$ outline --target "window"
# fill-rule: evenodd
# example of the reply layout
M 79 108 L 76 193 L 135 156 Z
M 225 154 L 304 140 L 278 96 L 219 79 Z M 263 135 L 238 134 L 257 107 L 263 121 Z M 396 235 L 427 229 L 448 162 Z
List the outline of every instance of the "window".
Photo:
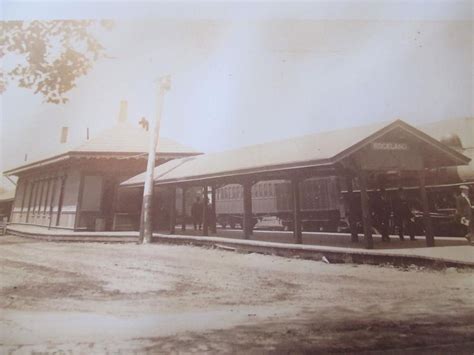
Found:
M 37 193 L 36 193 L 34 205 L 33 212 L 39 212 L 40 210 L 41 200 L 43 195 L 44 185 L 44 180 L 43 182 L 42 180 L 38 182 L 38 186 Z

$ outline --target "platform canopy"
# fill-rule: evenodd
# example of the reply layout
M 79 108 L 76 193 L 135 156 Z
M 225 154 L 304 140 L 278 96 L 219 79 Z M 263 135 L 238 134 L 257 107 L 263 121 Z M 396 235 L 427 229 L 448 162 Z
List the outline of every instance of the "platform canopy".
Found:
M 252 176 L 264 178 L 272 178 L 283 174 L 309 169 L 313 172 L 339 168 L 382 171 L 393 169 L 404 171 L 417 171 L 428 168 L 463 165 L 468 164 L 470 159 L 403 121 L 397 120 L 390 123 L 383 123 L 313 134 L 281 141 L 250 146 L 233 150 L 172 160 L 156 168 L 154 172 L 155 185 L 162 185 L 192 183 L 204 183 L 208 181 L 228 180 L 237 177 Z M 121 186 L 136 187 L 144 185 L 145 174 L 143 173 L 124 182 Z

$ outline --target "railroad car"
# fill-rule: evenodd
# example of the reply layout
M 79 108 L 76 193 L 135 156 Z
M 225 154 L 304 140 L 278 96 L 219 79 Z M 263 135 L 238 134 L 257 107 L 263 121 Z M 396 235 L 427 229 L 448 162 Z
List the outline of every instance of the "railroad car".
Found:
M 344 206 L 341 202 L 340 190 L 337 176 L 308 178 L 302 182 L 300 186 L 302 224 L 304 230 L 337 231 L 340 219 L 343 212 Z M 292 230 L 292 211 L 290 182 L 283 180 L 272 180 L 255 183 L 252 188 L 252 208 L 254 225 L 265 217 L 272 216 L 279 218 L 281 229 Z M 216 189 L 216 209 L 217 221 L 221 226 L 234 228 L 242 225 L 243 203 L 243 190 L 241 185 L 233 184 Z M 280 226 L 273 222 L 268 225 L 268 229 L 276 229 Z

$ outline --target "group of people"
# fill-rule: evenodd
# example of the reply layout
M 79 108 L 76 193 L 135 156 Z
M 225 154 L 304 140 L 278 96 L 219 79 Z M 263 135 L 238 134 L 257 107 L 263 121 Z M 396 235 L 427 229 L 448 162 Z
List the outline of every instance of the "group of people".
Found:
M 390 241 L 389 235 L 390 227 L 390 220 L 393 212 L 393 218 L 394 226 L 397 228 L 400 240 L 403 241 L 406 233 L 410 236 L 410 240 L 415 240 L 415 217 L 412 211 L 412 204 L 406 199 L 403 188 L 399 188 L 398 193 L 391 203 L 385 191 L 382 187 L 373 197 L 371 201 L 371 214 L 374 227 L 377 228 L 381 235 L 383 241 Z
M 191 215 L 193 222 L 194 230 L 201 230 L 204 222 L 204 208 L 208 209 L 206 214 L 208 223 L 213 224 L 215 217 L 211 207 L 209 203 L 205 202 L 201 202 L 200 197 L 196 197 L 196 199 L 191 208 Z
M 371 215 L 374 226 L 380 233 L 382 237 L 382 241 L 390 241 L 389 235 L 390 227 L 390 220 L 393 213 L 393 225 L 398 231 L 399 238 L 403 241 L 406 233 L 410 236 L 410 240 L 415 240 L 415 216 L 413 212 L 414 204 L 409 201 L 406 197 L 403 188 L 399 188 L 397 195 L 390 201 L 383 187 L 371 198 Z M 473 214 L 473 207 L 470 200 L 469 193 L 469 187 L 466 185 L 460 185 L 460 192 L 456 197 L 456 219 L 463 227 L 465 231 L 465 236 L 470 244 L 474 233 Z

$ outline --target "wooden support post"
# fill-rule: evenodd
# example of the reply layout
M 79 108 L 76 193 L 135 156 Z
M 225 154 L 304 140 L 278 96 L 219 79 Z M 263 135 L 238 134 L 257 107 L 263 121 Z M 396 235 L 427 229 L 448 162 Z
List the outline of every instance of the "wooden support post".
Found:
M 244 209 L 243 217 L 243 233 L 245 239 L 249 239 L 253 233 L 252 232 L 252 193 L 251 191 L 252 187 L 252 183 L 249 181 L 247 181 L 242 184 L 243 188 L 243 211 Z
M 358 243 L 357 221 L 355 208 L 356 206 L 355 196 L 353 190 L 353 183 L 352 176 L 346 175 L 347 194 L 348 198 L 347 198 L 349 210 L 349 223 L 351 235 L 351 242 Z
M 208 236 L 209 234 L 209 225 L 208 206 L 208 187 L 206 184 L 203 188 L 203 214 L 202 212 L 203 219 L 202 223 L 203 221 L 202 235 L 204 236 Z
M 299 179 L 294 176 L 291 180 L 292 197 L 293 205 L 293 234 L 295 243 L 302 244 L 302 234 L 301 221 L 300 200 Z
M 425 186 L 425 171 L 421 170 L 419 173 L 420 191 L 422 203 L 423 213 L 423 218 L 425 230 L 426 244 L 429 248 L 435 245 L 434 237 L 433 232 L 431 220 L 429 213 L 430 213 L 429 206 L 428 198 Z
M 373 249 L 372 225 L 370 211 L 369 203 L 369 199 L 367 191 L 367 178 L 365 170 L 360 170 L 358 175 L 361 194 L 361 201 L 362 215 L 364 234 L 366 241 L 366 249 Z
M 170 234 L 175 234 L 176 216 L 176 187 L 172 187 L 171 189 L 170 200 L 170 226 L 169 225 Z
M 214 184 L 211 188 L 211 209 L 210 224 L 210 228 L 211 232 L 215 234 L 217 232 L 216 217 L 216 189 Z
M 183 186 L 182 191 L 182 199 L 181 203 L 182 215 L 182 221 L 181 230 L 184 231 L 186 230 L 186 190 Z

